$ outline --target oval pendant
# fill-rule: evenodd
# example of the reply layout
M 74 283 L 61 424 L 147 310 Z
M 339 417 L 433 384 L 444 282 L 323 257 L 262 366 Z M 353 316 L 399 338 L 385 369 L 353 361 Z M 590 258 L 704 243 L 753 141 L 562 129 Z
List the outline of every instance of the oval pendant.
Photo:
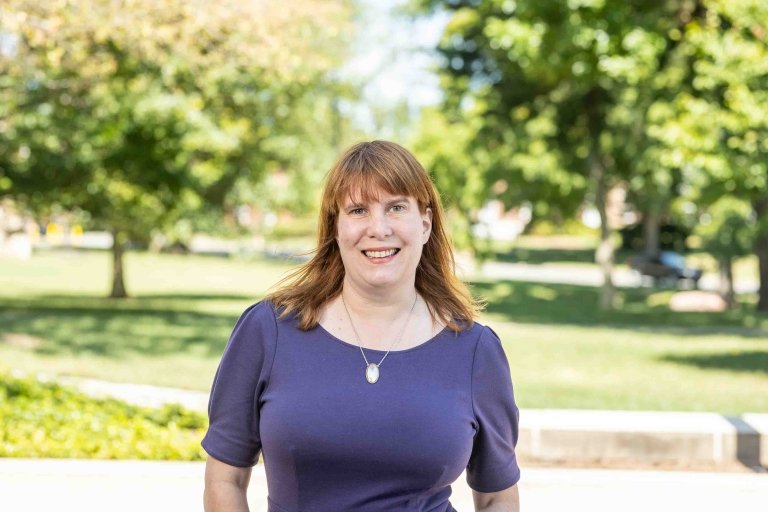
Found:
M 374 363 L 370 363 L 366 369 L 366 379 L 371 385 L 377 382 L 380 374 L 378 365 Z

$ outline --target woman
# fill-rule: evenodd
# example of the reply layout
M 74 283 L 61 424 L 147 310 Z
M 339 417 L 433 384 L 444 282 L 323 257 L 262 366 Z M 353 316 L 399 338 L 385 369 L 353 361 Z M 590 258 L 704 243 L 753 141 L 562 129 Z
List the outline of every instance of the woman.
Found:
M 283 281 L 281 287 L 241 315 L 227 346 L 214 382 L 209 409 L 210 427 L 202 444 L 210 456 L 206 468 L 205 506 L 208 512 L 247 511 L 246 491 L 252 467 L 263 452 L 269 495 L 269 512 L 322 511 L 454 511 L 449 502 L 450 486 L 465 468 L 477 510 L 517 511 L 519 470 L 514 450 L 518 434 L 518 417 L 506 358 L 496 333 L 474 321 L 479 306 L 454 274 L 454 264 L 440 200 L 425 170 L 407 150 L 389 141 L 359 143 L 348 150 L 330 171 L 323 193 L 317 248 L 313 258 Z

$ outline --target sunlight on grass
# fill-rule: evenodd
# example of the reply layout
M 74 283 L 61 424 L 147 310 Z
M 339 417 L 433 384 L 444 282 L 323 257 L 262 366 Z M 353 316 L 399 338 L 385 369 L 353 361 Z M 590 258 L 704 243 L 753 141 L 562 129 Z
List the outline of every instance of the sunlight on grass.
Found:
M 532 286 L 528 292 L 529 296 L 538 299 L 548 301 L 553 301 L 558 297 L 557 292 L 553 288 L 544 286 Z
M 490 290 L 483 294 L 484 299 L 488 301 L 500 300 L 505 297 L 511 297 L 514 293 L 514 288 L 508 283 L 500 283 L 498 286 Z
M 169 255 L 129 252 L 125 259 L 125 279 L 129 294 L 137 296 L 158 295 L 180 296 L 196 293 L 209 295 L 228 294 L 259 296 L 278 281 L 294 265 L 286 262 L 267 260 L 243 260 L 201 256 Z M 47 295 L 104 297 L 108 294 L 111 281 L 110 255 L 105 252 L 90 251 L 82 252 L 43 252 L 28 261 L 5 259 L 0 267 L 0 296 L 15 297 L 25 297 Z
M 662 291 L 660 292 L 652 293 L 646 298 L 645 303 L 648 306 L 652 308 L 659 307 L 663 307 L 667 306 L 672 296 L 676 292 L 672 291 Z
M 591 327 L 544 326 L 494 321 L 492 325 L 503 341 L 508 356 L 518 398 L 522 407 L 664 410 L 711 410 L 725 413 L 768 412 L 768 365 L 760 367 L 768 357 L 764 339 L 745 339 L 737 335 L 690 336 L 684 332 L 672 333 L 642 329 L 632 330 Z

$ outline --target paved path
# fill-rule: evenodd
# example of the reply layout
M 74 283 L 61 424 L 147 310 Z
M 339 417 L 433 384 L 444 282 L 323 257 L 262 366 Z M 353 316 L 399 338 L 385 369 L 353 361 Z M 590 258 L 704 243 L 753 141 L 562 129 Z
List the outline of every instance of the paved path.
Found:
M 7 512 L 102 512 L 107 510 L 111 512 L 202 512 L 202 489 L 204 465 L 200 463 L 0 459 L 0 510 Z M 599 512 L 653 512 L 675 511 L 720 512 L 724 510 L 744 512 L 764 512 L 768 498 L 768 475 L 741 473 L 700 473 L 600 470 L 523 468 L 523 479 L 520 484 L 523 512 L 542 512 L 568 510 Z M 254 469 L 249 495 L 252 512 L 266 512 L 266 483 L 262 466 Z M 473 510 L 470 492 L 461 479 L 454 487 L 453 505 L 461 512 Z
M 201 412 L 207 412 L 209 392 L 188 390 L 139 384 L 113 382 L 84 378 L 63 376 L 49 379 L 78 390 L 90 396 L 101 398 L 116 398 L 132 404 L 149 407 L 160 407 L 165 404 L 179 404 L 189 409 Z
M 571 265 L 559 263 L 545 264 L 512 263 L 508 262 L 490 261 L 482 265 L 480 271 L 483 276 L 494 279 L 561 284 L 568 284 L 597 287 L 602 285 L 603 281 L 602 273 L 597 266 Z M 614 284 L 619 287 L 636 288 L 644 285 L 643 279 L 639 273 L 624 267 L 614 268 L 613 277 Z M 719 287 L 719 277 L 714 274 L 705 274 L 699 282 L 699 290 L 717 291 Z M 759 283 L 747 280 L 734 282 L 734 290 L 738 293 L 755 293 L 759 287 Z

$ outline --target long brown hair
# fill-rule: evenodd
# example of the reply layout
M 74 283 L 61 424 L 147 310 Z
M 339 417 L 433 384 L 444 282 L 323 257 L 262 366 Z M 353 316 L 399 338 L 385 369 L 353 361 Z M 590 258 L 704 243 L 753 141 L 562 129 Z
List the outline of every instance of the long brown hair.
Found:
M 455 276 L 455 264 L 451 242 L 444 226 L 444 211 L 438 194 L 427 172 L 410 152 L 396 143 L 378 140 L 359 143 L 348 149 L 331 169 L 327 177 L 321 204 L 317 244 L 312 258 L 279 282 L 276 289 L 266 297 L 281 311 L 281 318 L 296 310 L 300 329 L 307 330 L 317 326 L 323 305 L 341 293 L 345 271 L 336 240 L 338 215 L 342 201 L 351 193 L 361 193 L 364 200 L 371 200 L 379 189 L 393 195 L 403 195 L 415 197 L 422 215 L 429 207 L 432 212 L 432 225 L 430 237 L 425 245 L 416 271 L 415 284 L 416 290 L 424 299 L 433 318 L 441 320 L 452 330 L 458 331 L 471 326 L 482 304 L 473 297 L 466 285 Z

